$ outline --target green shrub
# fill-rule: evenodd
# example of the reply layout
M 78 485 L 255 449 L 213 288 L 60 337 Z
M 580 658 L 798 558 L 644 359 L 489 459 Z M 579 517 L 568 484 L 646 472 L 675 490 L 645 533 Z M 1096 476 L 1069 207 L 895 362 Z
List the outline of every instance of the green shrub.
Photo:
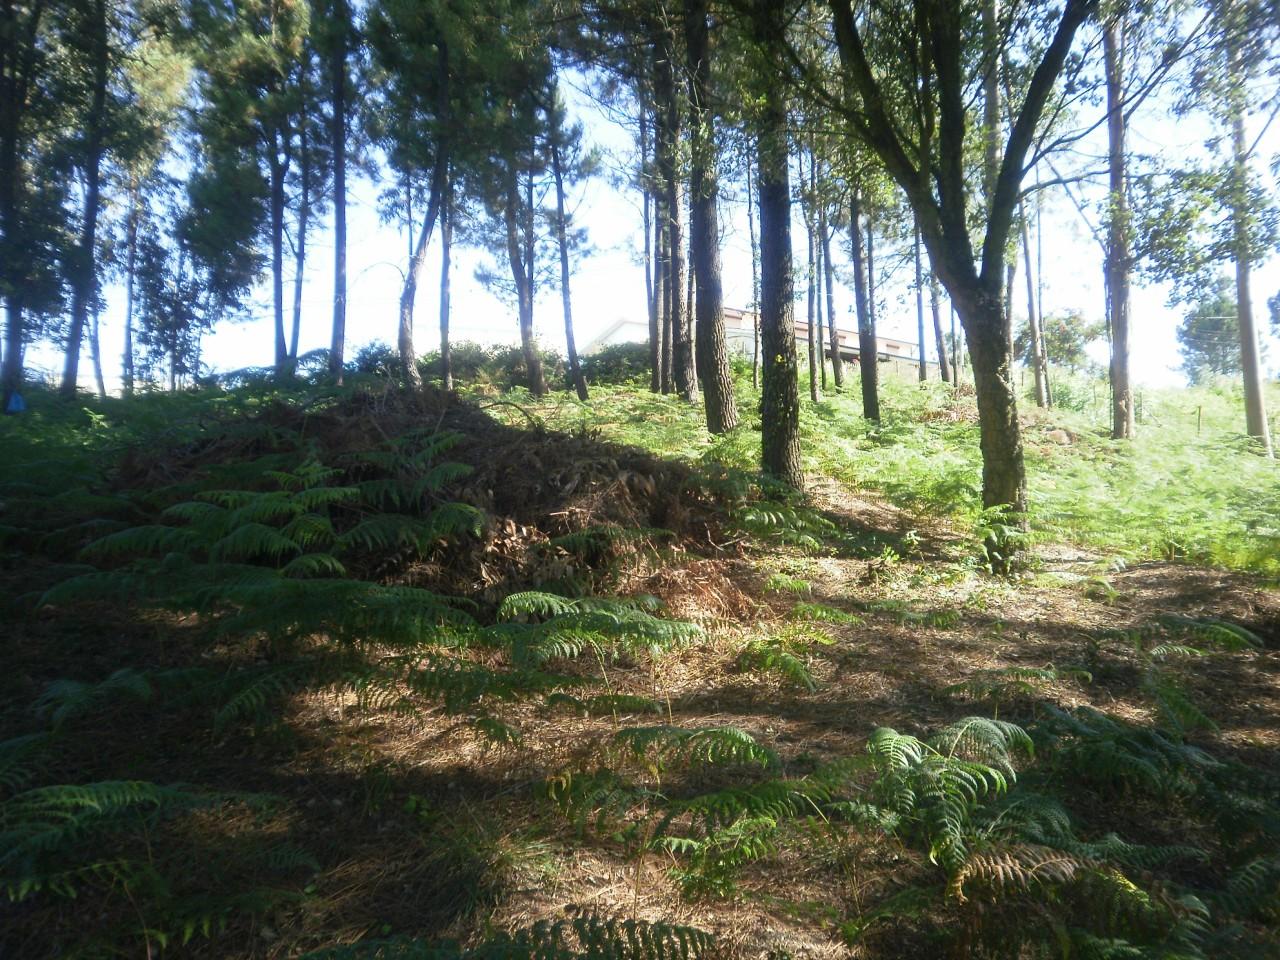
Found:
M 621 343 L 609 345 L 590 355 L 580 358 L 583 372 L 590 384 L 622 384 L 642 381 L 647 383 L 650 375 L 649 345 L 645 343 Z

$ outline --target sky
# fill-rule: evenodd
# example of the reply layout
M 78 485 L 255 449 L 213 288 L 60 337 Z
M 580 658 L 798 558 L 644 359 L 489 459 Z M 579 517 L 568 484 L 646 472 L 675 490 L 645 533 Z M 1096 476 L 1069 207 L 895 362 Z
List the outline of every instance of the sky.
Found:
M 640 194 L 636 190 L 616 187 L 603 177 L 587 180 L 572 196 L 575 222 L 587 229 L 593 253 L 579 264 L 572 281 L 575 334 L 580 349 L 617 320 L 646 321 Z M 404 223 L 382 223 L 376 201 L 385 184 L 348 177 L 348 359 L 367 343 L 395 343 L 400 289 L 409 254 Z M 1101 321 L 1104 307 L 1101 249 L 1061 187 L 1041 193 L 1042 305 L 1046 316 L 1077 310 L 1088 320 Z M 1135 285 L 1132 295 L 1132 375 L 1138 386 L 1172 386 L 1184 383 L 1175 334 L 1185 308 L 1168 307 L 1165 287 Z M 452 340 L 491 343 L 518 343 L 516 313 L 475 280 L 476 268 L 492 258 L 476 250 L 455 246 L 452 279 Z M 247 321 L 220 324 L 204 341 L 201 358 L 216 373 L 273 363 L 273 341 L 269 279 L 265 278 L 253 297 Z M 304 280 L 300 352 L 329 346 L 331 332 L 333 245 L 329 216 L 310 237 Z M 746 307 L 751 301 L 752 273 L 744 184 L 723 181 L 720 207 L 725 306 Z M 1130 129 L 1131 148 L 1172 157 L 1199 151 L 1209 131 L 1203 123 L 1170 120 L 1157 108 L 1138 113 Z M 878 317 L 879 332 L 915 343 L 916 318 L 911 266 L 904 258 L 900 268 L 877 277 L 884 308 Z M 631 137 L 586 96 L 581 82 L 567 88 L 570 109 L 583 124 L 588 143 L 625 157 Z M 415 307 L 415 347 L 420 354 L 438 348 L 439 241 L 437 231 Z M 105 290 L 101 330 L 104 370 L 109 391 L 118 388 L 124 324 L 124 290 L 117 284 Z M 535 307 L 535 331 L 542 345 L 563 351 L 564 337 L 559 291 L 544 289 Z M 1280 290 L 1280 257 L 1275 256 L 1253 272 L 1253 297 L 1258 328 L 1270 337 L 1266 301 Z M 1280 133 L 1255 116 L 1249 138 L 1261 135 L 1257 167 L 1271 189 L 1277 187 L 1266 163 L 1280 152 Z M 28 352 L 32 371 L 59 372 L 62 360 L 55 347 L 38 344 Z M 836 308 L 841 327 L 851 327 L 852 290 L 837 282 Z M 798 205 L 793 228 L 794 263 L 802 267 L 807 253 Z M 1015 323 L 1026 323 L 1025 288 L 1020 258 L 1014 310 Z M 833 259 L 838 271 L 850 261 L 847 233 L 833 242 Z M 292 306 L 292 263 L 286 263 L 286 323 Z M 90 390 L 93 376 L 87 350 L 81 368 L 81 386 Z M 1099 188 L 1077 187 L 1087 206 L 1101 195 Z M 1280 359 L 1280 341 L 1271 338 L 1271 375 Z M 894 252 L 881 243 L 881 266 L 888 268 Z M 1105 365 L 1108 348 L 1101 342 L 1090 350 Z M 803 316 L 804 300 L 796 300 L 797 317 Z M 797 282 L 797 296 L 803 298 L 804 284 Z

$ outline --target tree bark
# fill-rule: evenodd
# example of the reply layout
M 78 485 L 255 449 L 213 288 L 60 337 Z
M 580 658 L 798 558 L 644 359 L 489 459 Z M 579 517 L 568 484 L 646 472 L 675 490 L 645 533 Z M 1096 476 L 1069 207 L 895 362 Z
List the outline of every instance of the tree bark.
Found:
M 689 69 L 691 150 L 690 187 L 691 222 L 690 241 L 692 276 L 696 278 L 695 327 L 697 373 L 702 384 L 708 431 L 714 434 L 726 433 L 737 425 L 738 419 L 725 337 L 718 212 L 718 184 L 716 172 L 716 146 L 712 112 L 709 105 L 711 72 L 707 0 L 685 0 L 685 31 Z
M 981 25 L 983 45 L 983 133 L 984 159 L 982 171 L 982 183 L 985 207 L 989 213 L 993 205 L 1000 164 L 1000 124 L 1001 110 L 999 69 L 1001 61 L 999 54 L 999 0 L 983 0 L 981 14 Z
M 1009 343 L 1009 352 L 1012 357 L 1014 340 L 1013 334 L 1012 307 L 1017 268 L 1016 258 L 1005 264 L 1005 286 L 1003 296 L 1003 305 L 1005 330 Z
M 1021 240 L 1024 256 L 1025 283 L 1027 294 L 1028 323 L 1031 357 L 1034 374 L 1035 398 L 1038 407 L 1047 408 L 1052 406 L 1044 342 L 1037 308 L 1028 223 L 1024 204 L 1020 202 Z
M 975 297 L 957 299 L 956 306 L 968 338 L 979 414 L 980 446 L 983 456 L 983 508 L 1006 507 L 1018 515 L 1026 512 L 1026 483 L 1022 443 L 1017 415 L 1016 394 L 1012 377 L 1011 351 L 1005 325 L 1007 318 L 998 288 Z
M 671 330 L 669 304 L 667 293 L 667 277 L 668 239 L 667 226 L 661 191 L 654 196 L 655 238 L 654 304 L 658 314 L 659 340 L 659 387 L 662 394 L 670 394 L 672 387 Z
M 64 396 L 74 396 L 77 390 L 78 370 L 82 339 L 90 311 L 97 296 L 97 260 L 96 235 L 100 206 L 101 163 L 104 151 L 104 132 L 109 54 L 107 36 L 107 13 L 105 0 L 96 0 L 93 6 L 93 84 L 89 114 L 86 120 L 85 162 L 85 196 L 80 241 L 76 250 L 70 279 L 72 288 L 71 318 L 61 391 Z
M 533 331 L 533 244 L 531 214 L 531 200 L 527 210 L 522 201 L 515 168 L 510 168 L 508 173 L 507 200 L 504 211 L 509 263 L 517 296 L 519 328 L 529 390 L 535 396 L 545 396 L 547 387 Z M 517 211 L 524 214 L 517 220 Z M 526 191 L 531 188 L 531 180 Z
M 427 249 L 437 220 L 450 164 L 450 150 L 447 138 L 438 137 L 427 206 L 421 231 L 415 243 L 410 242 L 412 251 L 399 303 L 398 350 L 406 383 L 411 389 L 418 390 L 422 386 L 421 375 L 417 366 L 413 332 L 416 291 L 425 267 Z M 450 94 L 448 49 L 443 40 L 437 40 L 437 75 L 438 79 L 437 114 L 441 129 L 445 130 L 449 112 Z
M 918 378 L 920 382 L 925 382 L 928 376 L 927 363 L 925 356 L 925 332 L 923 286 L 919 227 L 917 222 L 914 229 L 914 273 L 918 336 Z
M 442 372 L 442 387 L 446 392 L 454 389 L 450 331 L 451 299 L 451 257 L 453 233 L 454 203 L 454 191 L 452 175 L 446 172 L 444 197 L 442 201 L 441 220 L 442 249 L 439 316 L 441 366 Z
M 949 360 L 941 319 L 939 291 L 936 277 L 931 271 L 930 278 L 930 293 L 932 318 L 941 378 L 943 383 L 952 383 L 952 366 Z
M 822 256 L 825 274 L 827 320 L 834 384 L 837 391 L 842 390 L 844 381 L 843 366 L 836 317 L 834 293 L 834 270 L 831 258 L 831 236 L 827 221 L 825 206 L 819 205 L 819 230 L 822 247 Z
M 23 350 L 24 342 L 23 303 L 21 297 L 15 292 L 10 292 L 5 299 L 6 313 L 5 348 L 3 360 L 3 413 L 8 414 L 12 396 L 20 390 L 24 377 Z
M 346 0 L 333 0 L 333 20 L 334 38 L 330 64 L 331 105 L 332 113 L 330 133 L 333 155 L 334 231 L 334 282 L 332 328 L 329 369 L 341 386 L 343 379 L 346 329 L 347 267 L 346 206 L 346 133 L 347 39 L 350 20 Z
M 1135 432 L 1135 416 L 1130 375 L 1130 222 L 1127 201 L 1126 170 L 1126 122 L 1123 98 L 1124 63 L 1123 46 L 1123 21 L 1114 17 L 1104 25 L 1104 61 L 1106 77 L 1109 187 L 1108 216 L 1105 262 L 1106 305 L 1111 342 L 1110 373 L 1112 396 L 1112 439 L 1131 439 Z
M 1267 457 L 1274 457 L 1267 418 L 1257 333 L 1251 299 L 1251 264 L 1253 255 L 1249 224 L 1250 216 L 1248 190 L 1248 146 L 1245 132 L 1243 87 L 1237 86 L 1228 96 L 1232 133 L 1233 167 L 1231 198 L 1231 213 L 1234 242 L 1237 305 L 1247 434 L 1256 440 Z M 1229 77 L 1243 78 L 1245 74 L 1237 44 L 1228 28 L 1227 52 Z
M 283 248 L 286 164 L 274 149 L 270 162 L 270 222 L 272 257 L 272 287 L 275 342 L 275 368 L 277 375 L 285 374 L 288 367 L 288 349 L 285 336 L 283 278 Z
M 684 244 L 677 159 L 681 125 L 681 114 L 675 74 L 675 37 L 669 31 L 661 30 L 654 43 L 656 109 L 662 117 L 657 147 L 667 251 L 665 284 L 674 387 L 685 401 L 692 402 L 696 399 L 696 373 L 693 367 L 693 350 L 684 311 L 685 299 Z
M 295 247 L 295 272 L 291 334 L 289 352 L 290 370 L 296 370 L 299 347 L 306 254 L 306 244 L 310 214 L 310 160 L 306 132 L 306 118 L 304 113 L 300 130 L 299 155 L 300 190 Z
M 5 289 L 6 328 L 3 362 L 0 366 L 0 412 L 7 413 L 12 395 L 19 391 L 24 379 L 23 349 L 25 340 L 23 286 L 26 278 L 18 265 L 22 217 L 19 210 L 20 151 L 19 142 L 24 134 L 22 121 L 38 64 L 36 40 L 45 10 L 44 0 L 37 0 L 25 6 L 5 0 L 0 5 L 0 29 L 5 41 L 0 68 L 0 282 L 0 289 Z M 20 25 L 20 16 L 25 13 L 26 20 Z
M 641 103 L 639 114 L 641 160 L 640 179 L 642 187 L 642 209 L 644 248 L 645 287 L 649 326 L 649 355 L 651 370 L 650 391 L 658 394 L 661 390 L 661 334 L 660 318 L 654 284 L 652 201 L 652 192 L 650 188 L 651 167 L 647 114 L 645 105 Z
M 140 187 L 136 182 L 130 186 L 130 206 L 126 223 L 126 272 L 124 341 L 122 355 L 122 393 L 126 396 L 133 394 L 134 386 L 133 323 L 137 256 L 137 245 L 139 212 L 138 208 Z
M 752 264 L 752 301 L 750 306 L 753 328 L 752 355 L 752 384 L 755 389 L 760 388 L 760 255 L 754 214 L 755 202 L 751 171 L 753 165 L 750 157 L 746 164 L 747 211 Z
M 821 242 L 815 242 L 816 258 L 815 280 L 816 320 L 816 342 L 818 362 L 820 377 L 820 388 L 823 393 L 828 389 L 826 357 L 824 351 L 825 344 L 824 327 L 824 269 L 823 250 Z M 813 229 L 817 229 L 816 215 Z M 816 177 L 814 195 L 816 199 Z
M 764 89 L 757 148 L 761 231 L 761 334 L 763 357 L 761 408 L 762 430 L 762 465 L 765 473 L 795 488 L 803 489 L 798 419 L 797 361 L 792 313 L 793 293 L 790 195 L 788 161 L 786 104 L 782 87 L 774 83 Z M 759 0 L 757 7 L 757 39 L 771 43 L 781 36 L 780 9 L 766 0 Z
M 101 356 L 100 333 L 100 308 L 96 298 L 91 313 L 91 317 L 89 329 L 89 341 L 91 358 L 97 396 L 101 399 L 106 398 L 106 393 Z
M 552 142 L 551 154 L 556 193 L 556 231 L 560 265 L 560 280 L 567 353 L 570 375 L 579 400 L 585 403 L 589 398 L 586 381 L 579 361 L 574 335 L 570 286 L 570 266 L 567 235 L 563 168 L 559 142 Z
M 809 393 L 811 402 L 816 404 L 819 400 L 818 378 L 819 362 L 815 332 L 815 314 L 817 306 L 815 281 L 816 277 L 815 236 L 812 203 L 812 192 L 809 199 L 804 205 L 804 218 L 807 243 L 807 263 L 806 280 L 807 302 L 807 323 L 806 328 L 808 355 Z M 802 184 L 804 180 L 803 152 L 797 160 Z
M 851 200 L 850 217 L 850 233 L 855 289 L 855 307 L 858 323 L 859 345 L 859 364 L 864 418 L 873 421 L 879 421 L 877 351 L 874 318 L 871 309 L 867 275 L 867 265 L 863 250 L 863 241 L 861 219 L 861 202 L 859 194 L 855 191 Z

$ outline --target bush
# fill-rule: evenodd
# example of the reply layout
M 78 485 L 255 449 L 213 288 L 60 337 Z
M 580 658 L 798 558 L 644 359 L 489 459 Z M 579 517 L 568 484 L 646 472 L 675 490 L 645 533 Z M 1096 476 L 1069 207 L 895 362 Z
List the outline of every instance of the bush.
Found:
M 401 368 L 398 351 L 382 341 L 374 341 L 361 348 L 348 365 L 353 372 L 386 376 L 396 376 Z
M 649 344 L 643 342 L 611 344 L 581 360 L 583 371 L 589 383 L 623 384 L 642 380 L 647 381 L 650 374 Z
M 454 383 L 472 383 L 489 384 L 505 389 L 528 384 L 523 352 L 519 345 L 504 345 L 488 346 L 471 341 L 460 341 L 450 345 Z M 539 353 L 548 385 L 553 389 L 563 386 L 566 382 L 565 362 L 556 351 L 541 349 Z M 439 349 L 420 356 L 417 367 L 423 380 L 439 382 L 443 375 Z

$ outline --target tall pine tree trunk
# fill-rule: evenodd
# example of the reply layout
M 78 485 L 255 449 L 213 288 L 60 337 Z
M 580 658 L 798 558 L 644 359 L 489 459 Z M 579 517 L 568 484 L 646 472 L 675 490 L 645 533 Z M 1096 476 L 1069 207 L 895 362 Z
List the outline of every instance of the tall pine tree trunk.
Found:
M 662 118 L 658 148 L 659 173 L 664 204 L 667 274 L 665 281 L 674 387 L 684 400 L 692 403 L 696 398 L 696 375 L 693 365 L 693 348 L 685 315 L 685 298 L 684 243 L 678 171 L 678 159 L 681 123 L 680 99 L 676 83 L 674 35 L 665 29 L 659 33 L 655 48 L 655 107 Z
M 708 430 L 715 435 L 733 429 L 738 421 L 725 335 L 718 212 L 718 184 L 716 172 L 716 149 L 713 116 L 709 103 L 711 72 L 707 0 L 685 0 L 685 31 L 689 68 L 691 149 L 690 190 L 691 218 L 690 243 L 692 276 L 696 278 L 695 329 L 697 372 L 702 385 Z
M 137 255 L 137 250 L 140 186 L 135 182 L 130 187 L 130 206 L 126 223 L 126 273 L 124 341 L 122 355 L 122 391 L 125 396 L 133 394 L 135 377 L 134 368 L 133 326 Z
M 859 194 L 855 191 L 852 198 L 850 213 L 850 232 L 855 288 L 855 307 L 858 323 L 859 347 L 859 363 L 864 419 L 878 421 L 880 417 L 878 399 L 877 347 L 873 313 L 870 300 L 873 293 L 868 288 L 867 259 L 864 255 L 861 219 L 861 202 Z
M 91 312 L 91 317 L 89 329 L 89 343 L 96 390 L 99 399 L 105 398 L 106 392 L 101 356 L 100 331 L 100 306 L 96 297 Z
M 1027 295 L 1028 325 L 1031 357 L 1034 375 L 1035 400 L 1038 407 L 1045 408 L 1052 406 L 1048 375 L 1047 360 L 1039 315 L 1037 308 L 1028 223 L 1025 210 L 1025 204 L 1019 203 L 1021 240 L 1024 256 L 1025 282 Z
M 981 12 L 983 113 L 982 120 L 983 155 L 982 184 L 984 203 L 989 214 L 994 199 L 995 187 L 1000 165 L 1001 117 L 1000 72 L 999 0 L 982 0 Z
M 441 224 L 442 249 L 439 312 L 440 350 L 443 390 L 448 391 L 454 390 L 450 332 L 451 298 L 451 263 L 454 209 L 453 180 L 450 174 L 446 171 L 444 194 L 442 202 Z
M 1123 86 L 1124 79 L 1123 22 L 1114 17 L 1104 26 L 1104 56 L 1106 80 L 1108 143 L 1109 191 L 1105 268 L 1107 312 L 1111 343 L 1110 373 L 1112 397 L 1112 438 L 1131 439 L 1135 431 L 1135 415 L 1130 375 L 1130 226 L 1127 202 L 1126 173 L 1126 119 L 1124 113 Z
M 821 242 L 815 242 L 816 260 L 815 278 L 816 304 L 816 342 L 821 391 L 825 392 L 828 388 L 827 379 L 827 368 L 824 350 L 825 343 L 824 330 L 824 272 L 823 248 Z M 813 228 L 817 229 L 817 219 L 815 215 Z M 816 199 L 816 177 L 814 195 Z
M 822 248 L 822 257 L 826 281 L 825 285 L 827 320 L 834 384 L 837 391 L 843 388 L 844 377 L 839 334 L 837 326 L 834 293 L 834 269 L 831 257 L 831 236 L 824 205 L 819 205 L 819 231 Z
M 449 143 L 442 137 L 437 142 L 427 207 L 422 228 L 415 243 L 410 241 L 411 254 L 399 303 L 399 318 L 397 344 L 401 364 L 407 385 L 414 390 L 420 389 L 422 384 L 414 342 L 414 309 L 417 288 L 425 268 L 427 250 L 438 216 L 448 174 L 450 159 Z M 437 44 L 437 112 L 439 117 L 448 118 L 450 95 L 448 48 L 442 39 Z M 412 219 L 410 214 L 409 221 L 412 232 Z
M 552 167 L 556 193 L 556 233 L 560 264 L 560 281 L 567 352 L 570 376 L 579 400 L 586 402 L 589 398 L 586 382 L 579 360 L 574 335 L 570 286 L 570 266 L 567 233 L 563 168 L 560 148 L 558 142 L 553 142 L 551 148 Z
M 793 317 L 793 287 L 791 241 L 791 208 L 788 163 L 787 114 L 784 90 L 780 84 L 771 84 L 763 90 L 757 151 L 761 240 L 761 344 L 763 355 L 761 408 L 762 431 L 762 465 L 765 473 L 797 489 L 804 488 L 798 427 L 799 411 L 796 352 Z M 758 0 L 755 10 L 757 40 L 772 43 L 783 31 L 781 9 L 767 0 Z
M 107 19 L 106 0 L 96 0 L 93 6 L 92 39 L 93 75 L 90 111 L 86 121 L 85 160 L 85 196 L 80 240 L 73 259 L 71 280 L 72 292 L 71 317 L 61 391 L 64 395 L 72 396 L 76 393 L 81 343 L 90 311 L 97 296 L 97 259 L 96 236 L 100 205 L 100 186 L 106 104 L 106 94 L 109 53 L 107 39 Z
M 659 341 L 659 385 L 661 394 L 668 394 L 672 391 L 671 362 L 671 330 L 669 304 L 667 293 L 667 274 L 668 240 L 667 225 L 661 190 L 654 195 L 655 235 L 655 257 L 654 302 L 658 315 Z
M 807 303 L 807 323 L 806 327 L 809 377 L 809 393 L 812 404 L 819 401 L 818 379 L 819 359 L 815 334 L 817 301 L 815 284 L 816 274 L 815 237 L 811 185 L 810 186 L 810 200 L 804 204 L 804 218 L 807 243 L 807 262 L 806 281 Z M 804 180 L 803 151 L 797 161 L 802 184 Z
M 346 138 L 347 40 L 350 18 L 346 0 L 333 0 L 333 23 L 334 37 L 330 63 L 330 90 L 332 114 L 330 132 L 333 155 L 334 231 L 334 269 L 332 331 L 329 361 L 329 369 L 340 385 L 343 379 L 346 335 L 347 268 L 346 207 Z
M 654 283 L 654 249 L 651 182 L 652 166 L 649 143 L 648 117 L 646 108 L 642 101 L 639 116 L 641 160 L 640 179 L 642 186 L 642 210 L 644 249 L 645 288 L 649 327 L 650 391 L 658 394 L 661 390 L 662 336 L 660 317 Z
M 748 158 L 746 165 L 747 208 L 752 267 L 752 299 L 750 307 L 752 315 L 752 386 L 759 390 L 760 384 L 760 255 L 755 220 L 755 194 L 753 187 L 751 171 L 753 166 L 753 158 Z
M 952 366 L 949 360 L 940 312 L 940 304 L 939 287 L 936 277 L 931 270 L 930 277 L 930 297 L 933 326 L 941 380 L 945 383 L 952 383 Z
M 516 172 L 513 166 L 508 172 L 507 193 L 504 214 L 509 263 L 517 296 L 519 331 L 529 390 L 535 396 L 544 396 L 548 390 L 533 331 L 533 279 L 535 275 L 532 260 L 533 254 L 531 176 L 526 185 L 525 200 L 522 199 Z
M 917 222 L 914 229 L 914 274 L 918 340 L 918 378 L 920 382 L 926 382 L 928 374 L 927 363 L 925 357 L 925 331 L 921 247 L 919 227 Z
M 1229 94 L 1228 101 L 1232 133 L 1233 169 L 1231 196 L 1231 215 L 1233 228 L 1237 306 L 1247 434 L 1258 441 L 1266 456 L 1273 457 L 1273 453 L 1266 411 L 1257 333 L 1251 299 L 1251 262 L 1253 253 L 1249 225 L 1250 219 L 1248 181 L 1248 145 L 1246 141 L 1244 114 L 1244 88 L 1238 84 Z M 1228 73 L 1232 78 L 1242 78 L 1245 74 L 1237 43 L 1228 26 Z
M 295 246 L 295 274 L 291 333 L 289 352 L 291 370 L 296 370 L 299 346 L 306 257 L 306 245 L 310 214 L 310 160 L 306 132 L 306 122 L 304 117 L 300 132 L 299 157 L 300 189 Z
M 286 373 L 288 368 L 288 347 L 285 334 L 284 313 L 283 264 L 285 187 L 286 166 L 274 150 L 270 163 L 270 222 L 272 257 L 272 287 L 275 346 L 275 369 L 277 376 Z

